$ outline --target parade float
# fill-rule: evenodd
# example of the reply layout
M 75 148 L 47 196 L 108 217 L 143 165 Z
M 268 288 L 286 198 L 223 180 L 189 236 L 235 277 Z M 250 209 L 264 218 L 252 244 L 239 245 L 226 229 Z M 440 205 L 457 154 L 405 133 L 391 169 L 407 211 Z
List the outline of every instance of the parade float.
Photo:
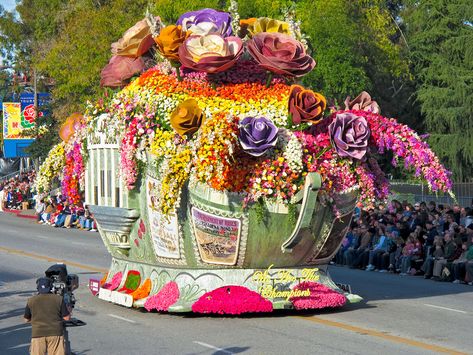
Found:
M 338 107 L 329 107 L 327 99 L 314 88 L 303 87 L 300 80 L 316 66 L 297 23 L 264 18 L 239 20 L 237 14 L 204 9 L 183 14 L 175 24 L 164 25 L 159 18 L 149 16 L 125 33 L 123 38 L 112 46 L 113 57 L 102 73 L 102 85 L 124 88 L 107 98 L 89 104 L 85 117 L 71 116 L 61 128 L 62 143 L 53 148 L 46 171 L 63 166 L 62 187 L 71 202 L 79 200 L 80 190 L 85 189 L 85 200 L 95 218 L 101 236 L 113 260 L 109 272 L 95 288 L 99 298 L 129 307 L 140 307 L 158 311 L 234 314 L 249 312 L 268 312 L 278 309 L 316 309 L 341 306 L 348 302 L 360 301 L 359 297 L 337 287 L 328 274 L 327 265 L 338 249 L 349 225 L 357 201 L 369 206 L 388 197 L 390 186 L 377 160 L 386 152 L 392 152 L 392 165 L 400 164 L 428 182 L 432 191 L 450 192 L 449 174 L 424 141 L 410 128 L 380 114 L 379 106 L 366 92 Z M 159 62 L 146 70 L 146 53 L 152 45 L 157 51 Z M 138 77 L 125 86 L 125 79 L 139 71 Z M 62 154 L 62 161 L 58 164 L 56 156 Z

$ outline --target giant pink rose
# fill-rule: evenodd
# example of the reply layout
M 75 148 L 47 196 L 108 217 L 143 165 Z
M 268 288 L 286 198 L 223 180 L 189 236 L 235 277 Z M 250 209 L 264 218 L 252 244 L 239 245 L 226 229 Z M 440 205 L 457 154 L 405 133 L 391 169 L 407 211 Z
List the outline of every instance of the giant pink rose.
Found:
M 247 44 L 247 49 L 256 62 L 262 67 L 277 74 L 295 77 L 300 77 L 308 73 L 315 67 L 315 60 L 307 54 L 303 45 L 292 37 L 288 35 L 280 33 L 273 33 L 263 32 L 255 35 Z
M 243 51 L 243 44 L 241 38 L 230 36 L 225 38 L 221 35 L 217 34 L 209 34 L 204 36 L 192 35 L 186 39 L 183 44 L 179 47 L 179 57 L 180 61 L 183 66 L 197 71 L 201 71 L 209 73 L 216 73 L 224 71 L 233 66 L 241 55 Z

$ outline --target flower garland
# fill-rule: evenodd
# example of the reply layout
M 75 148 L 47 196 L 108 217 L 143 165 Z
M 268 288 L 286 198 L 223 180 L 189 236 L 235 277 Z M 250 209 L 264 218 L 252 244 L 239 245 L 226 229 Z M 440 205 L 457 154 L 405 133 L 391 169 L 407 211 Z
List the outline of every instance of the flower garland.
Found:
M 66 152 L 65 166 L 63 172 L 63 178 L 61 182 L 62 193 L 72 205 L 79 205 L 81 201 L 81 196 L 80 192 L 84 190 L 85 169 L 82 151 L 82 142 L 74 142 L 71 149 Z
M 61 176 L 62 170 L 65 164 L 64 142 L 61 142 L 53 147 L 48 154 L 45 160 L 41 165 L 35 182 L 35 190 L 40 193 L 49 192 L 51 187 L 51 184 L 54 178 Z

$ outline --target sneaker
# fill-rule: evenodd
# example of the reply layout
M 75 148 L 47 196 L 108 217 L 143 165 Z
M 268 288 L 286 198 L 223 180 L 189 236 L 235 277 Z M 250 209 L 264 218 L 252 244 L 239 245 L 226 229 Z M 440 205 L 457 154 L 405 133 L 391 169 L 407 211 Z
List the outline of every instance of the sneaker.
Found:
M 455 284 L 460 284 L 461 282 L 461 280 L 457 280 L 457 279 L 452 282 Z
M 98 230 L 95 229 L 91 229 L 88 231 L 92 232 L 96 232 Z
M 378 271 L 381 273 L 385 273 L 388 271 L 386 269 L 382 269 Z
M 468 285 L 473 286 L 473 282 L 468 282 Z
M 374 265 L 369 264 L 366 268 L 366 271 L 373 271 L 375 269 Z
M 403 276 L 407 276 L 407 273 L 401 273 L 398 275 Z

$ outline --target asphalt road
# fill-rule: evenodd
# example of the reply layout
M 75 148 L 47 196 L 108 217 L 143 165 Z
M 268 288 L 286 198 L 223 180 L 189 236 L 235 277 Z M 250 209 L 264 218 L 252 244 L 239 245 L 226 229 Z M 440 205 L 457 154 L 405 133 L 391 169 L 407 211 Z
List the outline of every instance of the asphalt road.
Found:
M 102 301 L 92 296 L 86 285 L 89 278 L 100 278 L 109 265 L 111 260 L 97 233 L 52 228 L 10 215 L 0 214 L 0 354 L 27 354 L 31 332 L 30 326 L 21 320 L 27 298 L 35 293 L 35 281 L 52 264 L 62 259 L 68 266 L 68 271 L 79 275 L 81 287 L 74 293 L 78 300 L 74 313 L 75 317 L 85 322 L 85 326 L 68 328 L 73 353 L 78 354 L 319 354 L 402 354 L 473 353 L 473 286 L 434 282 L 417 277 L 406 277 L 334 267 L 330 269 L 334 281 L 351 284 L 353 291 L 365 298 L 362 303 L 346 306 L 339 310 L 307 313 L 279 312 L 267 315 L 238 317 L 214 317 L 183 314 L 150 313 L 128 309 Z

